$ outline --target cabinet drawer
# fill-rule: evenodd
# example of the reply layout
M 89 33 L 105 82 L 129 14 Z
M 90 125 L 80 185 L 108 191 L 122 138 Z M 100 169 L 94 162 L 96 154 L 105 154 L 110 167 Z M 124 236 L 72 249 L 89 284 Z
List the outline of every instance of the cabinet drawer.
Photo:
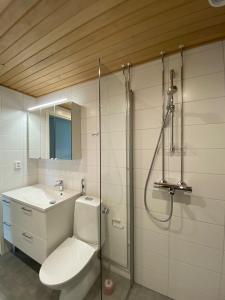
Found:
M 5 221 L 3 221 L 3 233 L 4 239 L 13 244 L 14 244 L 15 236 L 14 228 L 13 225 Z
M 26 254 L 31 257 L 36 261 L 41 264 L 43 263 L 47 256 L 47 252 L 46 250 L 47 248 L 46 241 L 43 240 L 39 238 L 33 234 L 23 229 L 16 227 L 15 230 L 14 238 L 14 242 L 15 246 L 19 248 L 21 250 Z
M 3 198 L 2 201 L 3 218 L 3 222 L 5 222 L 11 224 L 13 223 L 14 215 L 13 205 L 13 201 L 8 200 L 10 199 Z
M 19 204 L 18 203 L 14 203 L 13 212 L 13 219 L 12 223 L 19 227 L 19 228 L 23 228 L 26 231 L 30 232 L 41 239 L 46 239 L 46 229 L 45 214 L 34 209 L 28 206 Z

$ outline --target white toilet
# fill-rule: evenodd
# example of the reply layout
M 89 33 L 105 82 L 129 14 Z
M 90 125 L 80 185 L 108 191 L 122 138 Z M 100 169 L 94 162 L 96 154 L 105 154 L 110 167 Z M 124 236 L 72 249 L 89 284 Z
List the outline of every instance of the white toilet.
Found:
M 42 266 L 39 273 L 40 281 L 45 285 L 53 289 L 61 290 L 60 296 L 60 300 L 82 300 L 86 295 L 93 284 L 99 275 L 100 271 L 100 262 L 97 255 L 100 247 L 100 199 L 93 197 L 82 196 L 76 200 L 75 204 L 74 219 L 74 236 L 67 239 L 47 257 Z M 101 240 L 102 246 L 104 242 L 104 232 L 105 220 L 103 214 L 101 225 L 102 231 Z

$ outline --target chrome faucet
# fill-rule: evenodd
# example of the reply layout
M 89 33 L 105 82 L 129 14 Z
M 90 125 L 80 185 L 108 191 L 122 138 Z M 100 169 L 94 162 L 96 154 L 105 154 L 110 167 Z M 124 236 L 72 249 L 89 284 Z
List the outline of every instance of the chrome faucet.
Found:
M 81 194 L 84 195 L 86 194 L 85 189 L 85 180 L 83 177 L 81 180 Z
M 59 187 L 59 190 L 62 191 L 64 190 L 64 184 L 63 180 L 57 180 L 55 185 L 53 186 L 58 187 Z

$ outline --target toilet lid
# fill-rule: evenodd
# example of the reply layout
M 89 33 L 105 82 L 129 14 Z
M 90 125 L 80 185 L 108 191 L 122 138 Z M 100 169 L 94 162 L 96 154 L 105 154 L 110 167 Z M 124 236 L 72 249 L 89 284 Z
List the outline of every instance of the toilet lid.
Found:
M 42 283 L 48 286 L 52 286 L 59 285 L 65 283 L 77 275 L 86 266 L 93 256 L 96 250 L 95 248 L 84 242 L 73 237 L 67 239 L 47 257 L 42 266 L 39 273 L 39 276 Z

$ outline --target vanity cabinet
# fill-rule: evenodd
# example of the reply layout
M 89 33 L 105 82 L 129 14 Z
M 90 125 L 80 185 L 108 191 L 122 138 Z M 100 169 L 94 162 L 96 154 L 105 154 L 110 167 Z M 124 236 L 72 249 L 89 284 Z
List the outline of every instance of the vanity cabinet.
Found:
M 4 239 L 12 244 L 39 263 L 42 264 L 45 259 L 60 243 L 73 234 L 73 219 L 75 199 L 74 197 L 43 211 L 33 208 L 33 207 L 16 201 L 3 195 L 2 197 L 3 219 L 3 227 Z

